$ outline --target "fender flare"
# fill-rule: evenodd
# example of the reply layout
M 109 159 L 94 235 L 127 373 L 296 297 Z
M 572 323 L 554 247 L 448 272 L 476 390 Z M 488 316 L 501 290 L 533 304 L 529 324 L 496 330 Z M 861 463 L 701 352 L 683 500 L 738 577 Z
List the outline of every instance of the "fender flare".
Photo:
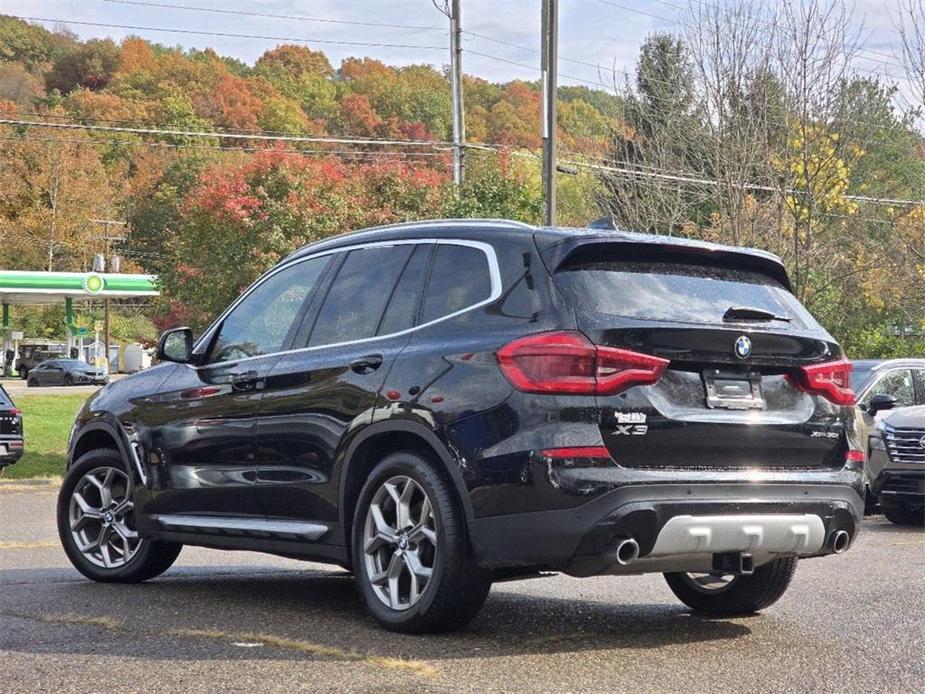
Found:
M 101 431 L 107 434 L 116 444 L 119 453 L 128 469 L 132 471 L 136 483 L 142 481 L 137 466 L 137 462 L 129 450 L 124 435 L 120 430 L 121 428 L 114 425 L 103 415 L 99 415 L 79 429 L 68 451 L 67 470 L 76 462 L 73 455 L 79 441 L 87 435 L 96 431 Z
M 345 505 L 346 484 L 358 449 L 372 437 L 390 433 L 402 433 L 415 435 L 421 439 L 437 454 L 439 461 L 448 473 L 462 505 L 468 526 L 474 517 L 474 513 L 468 489 L 462 475 L 459 465 L 444 443 L 431 429 L 420 423 L 406 419 L 396 419 L 378 422 L 368 425 L 361 430 L 349 444 L 344 455 L 338 487 L 338 512 L 340 527 L 345 530 L 348 524 L 345 515 Z M 349 547 L 350 539 L 344 535 L 345 542 Z

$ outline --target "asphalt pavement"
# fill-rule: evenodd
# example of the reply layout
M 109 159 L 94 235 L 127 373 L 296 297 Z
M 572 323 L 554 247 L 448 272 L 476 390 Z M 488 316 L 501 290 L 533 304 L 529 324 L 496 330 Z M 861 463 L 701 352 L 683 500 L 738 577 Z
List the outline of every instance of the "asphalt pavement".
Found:
M 496 584 L 477 620 L 461 633 L 420 637 L 383 632 L 363 613 L 352 577 L 340 569 L 251 553 L 185 548 L 174 568 L 160 578 L 141 585 L 96 584 L 85 580 L 69 565 L 55 537 L 55 489 L 0 483 L 0 692 L 149 692 L 436 691 L 921 692 L 925 683 L 925 533 L 920 529 L 898 528 L 877 515 L 868 520 L 855 547 L 845 555 L 801 562 L 789 593 L 763 614 L 747 618 L 707 619 L 693 616 L 675 599 L 660 576 L 578 579 L 561 576 Z

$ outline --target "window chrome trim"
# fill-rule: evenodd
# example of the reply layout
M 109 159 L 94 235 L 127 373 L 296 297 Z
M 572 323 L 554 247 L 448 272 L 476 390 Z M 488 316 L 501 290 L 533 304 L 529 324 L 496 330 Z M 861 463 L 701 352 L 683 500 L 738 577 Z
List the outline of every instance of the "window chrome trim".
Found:
M 271 352 L 235 360 L 195 366 L 187 363 L 190 368 L 198 369 L 212 367 L 222 364 L 231 365 L 273 356 L 361 344 L 394 338 L 437 324 L 494 302 L 503 294 L 503 288 L 500 268 L 495 250 L 491 245 L 486 242 L 462 239 L 424 238 L 422 239 L 403 239 L 365 243 L 325 250 L 312 255 L 303 256 L 283 264 L 261 277 L 234 301 L 210 326 L 197 341 L 193 348 L 194 355 L 203 344 L 211 341 L 217 328 L 234 309 L 254 291 L 273 276 L 302 262 L 354 250 L 365 250 L 371 248 L 405 245 L 455 245 L 476 248 L 483 252 L 488 262 L 491 285 L 491 292 L 488 298 L 447 315 L 397 332 L 349 341 Z

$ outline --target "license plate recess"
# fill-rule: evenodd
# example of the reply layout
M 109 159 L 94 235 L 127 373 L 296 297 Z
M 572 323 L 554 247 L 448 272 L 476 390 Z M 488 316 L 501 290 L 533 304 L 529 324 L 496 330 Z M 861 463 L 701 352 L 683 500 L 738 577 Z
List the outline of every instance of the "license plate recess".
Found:
M 762 393 L 762 381 L 760 373 L 753 371 L 745 373 L 741 371 L 726 371 L 718 369 L 707 369 L 702 373 L 705 389 L 707 407 L 713 409 L 730 409 L 735 410 L 766 409 L 766 402 Z

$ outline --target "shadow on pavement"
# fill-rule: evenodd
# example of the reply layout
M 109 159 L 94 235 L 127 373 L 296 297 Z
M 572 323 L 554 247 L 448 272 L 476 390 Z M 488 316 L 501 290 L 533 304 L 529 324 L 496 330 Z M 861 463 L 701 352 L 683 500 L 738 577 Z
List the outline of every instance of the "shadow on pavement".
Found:
M 479 616 L 463 632 L 422 637 L 396 634 L 381 630 L 364 612 L 352 577 L 346 572 L 255 570 L 250 567 L 182 567 L 154 581 L 138 585 L 97 584 L 76 579 L 73 572 L 21 569 L 4 571 L 5 585 L 0 593 L 0 619 L 4 624 L 0 650 L 80 654 L 105 653 L 129 657 L 194 660 L 228 658 L 230 650 L 236 659 L 286 658 L 304 659 L 311 649 L 300 652 L 290 649 L 236 647 L 235 641 L 247 641 L 257 633 L 335 648 L 343 651 L 431 661 L 477 657 L 621 649 L 650 649 L 670 645 L 732 640 L 752 633 L 740 622 L 694 617 L 676 603 L 648 604 L 609 603 L 508 592 L 503 586 L 494 588 Z M 79 617 L 112 618 L 117 627 L 80 623 Z M 209 631 L 213 636 L 179 636 L 170 632 L 179 629 Z M 22 592 L 40 590 L 35 600 L 26 600 Z M 23 613 L 22 605 L 31 605 L 35 613 Z

